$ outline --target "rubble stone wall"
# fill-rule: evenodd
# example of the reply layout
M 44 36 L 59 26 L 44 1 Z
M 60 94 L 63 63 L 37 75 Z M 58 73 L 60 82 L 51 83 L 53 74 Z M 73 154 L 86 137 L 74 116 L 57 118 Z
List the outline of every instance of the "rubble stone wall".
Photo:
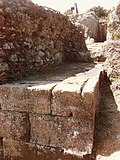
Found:
M 113 10 L 111 10 L 109 17 L 109 22 L 107 28 L 107 40 L 119 40 L 120 38 L 120 3 L 116 6 L 115 6 Z
M 27 0 L 0 0 L 0 81 L 4 81 L 8 78 L 13 78 L 20 75 L 25 75 L 31 70 L 39 70 L 43 69 L 52 65 L 56 65 L 60 63 L 64 60 L 69 61 L 81 61 L 80 55 L 80 51 L 86 49 L 83 30 L 81 27 L 76 27 L 64 16 L 58 12 L 45 8 L 35 5 L 31 2 Z
M 111 12 L 109 18 L 109 20 L 107 32 L 107 40 L 104 44 L 103 51 L 103 53 L 106 58 L 106 60 L 104 65 L 106 70 L 107 70 L 108 74 L 109 77 L 113 80 L 120 79 L 120 3 L 118 3 L 118 4 Z M 119 82 L 120 84 L 120 81 Z

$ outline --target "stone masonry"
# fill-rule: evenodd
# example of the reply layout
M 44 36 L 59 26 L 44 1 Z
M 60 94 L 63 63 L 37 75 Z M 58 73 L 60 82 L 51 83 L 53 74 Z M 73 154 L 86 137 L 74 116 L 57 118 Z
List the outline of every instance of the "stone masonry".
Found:
M 26 80 L 24 81 L 1 85 L 0 88 L 0 142 L 0 151 L 2 158 L 16 160 L 35 160 L 39 159 L 46 160 L 59 160 L 57 159 L 66 160 L 77 160 L 81 156 L 92 153 L 94 132 L 95 118 L 99 103 L 100 97 L 100 82 L 102 75 L 102 70 L 98 66 L 83 73 L 78 72 L 79 64 L 77 69 L 69 68 L 74 74 L 68 78 L 61 81 L 58 74 L 55 76 L 53 76 L 51 81 L 44 78 L 41 80 L 35 81 L 34 77 L 31 81 Z M 57 77 L 57 80 L 54 79 Z
M 36 5 L 30 1 L 26 0 L 0 0 L 0 82 L 4 82 L 8 79 L 13 79 L 17 77 L 28 75 L 30 72 L 43 70 L 45 68 L 49 68 L 49 66 L 54 66 L 64 61 L 77 62 L 84 61 L 84 59 L 81 60 L 80 52 L 87 49 L 86 48 L 84 36 L 84 31 L 82 27 L 76 27 L 63 15 L 56 11 Z

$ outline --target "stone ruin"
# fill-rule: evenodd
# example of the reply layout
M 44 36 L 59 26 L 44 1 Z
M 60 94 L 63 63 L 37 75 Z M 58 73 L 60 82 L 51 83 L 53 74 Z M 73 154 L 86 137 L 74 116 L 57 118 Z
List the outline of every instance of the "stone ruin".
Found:
M 59 159 L 64 160 L 76 160 L 85 155 L 92 153 L 94 136 L 94 131 L 96 112 L 97 114 L 100 98 L 100 89 L 102 77 L 102 72 L 101 67 L 97 66 L 93 69 L 90 66 L 90 71 L 87 71 L 81 74 L 80 68 L 80 64 L 77 64 L 77 66 L 71 67 L 63 66 L 67 68 L 62 73 L 58 72 L 58 73 L 54 75 L 54 69 L 50 75 L 50 70 L 47 75 L 43 75 L 39 80 L 33 77 L 33 79 L 23 80 L 19 82 L 15 82 L 4 84 L 0 86 L 0 101 L 1 105 L 0 112 L 0 155 L 2 159 L 9 160 L 11 159 L 16 160 L 35 160 L 39 159 L 46 160 L 48 159 L 55 160 Z M 69 78 L 61 79 L 66 72 Z M 71 72 L 69 70 L 76 74 L 74 76 L 70 76 Z M 48 80 L 48 75 L 51 77 Z
M 89 61 L 89 56 L 85 52 L 81 54 L 82 51 L 87 50 L 84 35 L 84 30 L 81 26 L 75 27 L 66 17 L 55 11 L 35 5 L 31 1 L 23 0 L 1 0 L 0 5 L 0 81 L 3 85 L 0 85 L 0 156 L 1 160 L 35 160 L 39 159 L 46 160 L 76 160 L 85 155 L 92 153 L 94 136 L 95 117 L 96 117 L 100 99 L 100 89 L 103 78 L 103 73 L 101 67 L 97 66 L 93 69 L 93 66 L 89 66 L 87 70 L 83 67 L 82 69 L 80 68 L 81 62 Z M 63 62 L 79 62 L 77 66 L 68 67 L 66 63 L 63 67 L 64 69 L 58 73 L 54 72 L 55 66 Z M 28 76 L 27 79 L 16 82 L 11 82 L 11 80 L 19 78 L 19 76 Z M 31 78 L 27 75 L 34 70 L 38 72 L 39 76 Z M 41 70 L 45 70 L 44 74 L 42 74 Z
M 84 30 L 80 27 L 76 27 L 64 16 L 58 12 L 49 10 L 48 8 L 44 8 L 33 4 L 32 2 L 25 0 L 1 0 L 0 3 L 0 82 L 4 81 L 8 79 L 13 79 L 20 76 L 20 75 L 25 76 L 28 72 L 32 72 L 34 70 L 39 71 L 50 66 L 54 66 L 63 62 L 64 61 L 75 61 L 77 62 L 82 61 L 80 53 L 82 50 L 86 50 L 86 47 L 83 34 L 84 34 Z
M 95 13 L 94 11 L 90 11 L 82 14 L 74 14 L 72 13 L 69 15 L 68 16 L 71 22 L 77 26 L 81 26 L 82 25 L 85 31 L 85 39 L 90 40 L 88 39 L 92 39 L 94 43 L 95 42 L 102 42 L 106 41 L 107 31 L 107 21 L 105 19 L 101 20 L 99 20 L 99 19 Z

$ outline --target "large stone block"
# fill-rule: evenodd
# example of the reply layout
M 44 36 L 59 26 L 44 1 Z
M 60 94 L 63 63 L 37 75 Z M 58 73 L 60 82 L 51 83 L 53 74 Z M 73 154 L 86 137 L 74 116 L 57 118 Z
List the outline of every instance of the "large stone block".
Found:
M 16 112 L 0 111 L 0 137 L 4 137 L 20 140 L 24 141 L 28 141 L 29 139 L 29 124 L 28 115 L 26 114 Z
M 52 91 L 51 109 L 53 114 L 55 115 L 66 116 L 68 117 L 71 116 L 80 118 L 81 116 L 81 120 L 86 118 L 89 119 L 93 120 L 97 106 L 99 105 L 100 95 L 99 85 L 101 73 L 102 69 L 100 65 L 97 65 L 95 68 L 90 70 L 90 71 L 83 73 L 77 73 L 75 77 L 71 77 L 63 81 L 57 85 L 56 85 Z
M 3 142 L 4 148 L 4 155 L 5 159 L 9 160 L 13 159 L 11 160 L 80 160 L 80 157 L 76 157 L 76 156 L 68 154 L 64 154 L 63 151 L 57 148 L 47 147 L 34 144 L 26 143 L 21 142 L 10 139 L 5 139 L 5 137 Z
M 45 82 L 39 81 L 41 82 L 25 82 L 21 83 L 9 84 L 1 85 L 0 88 L 0 102 L 2 110 L 12 110 L 26 112 L 33 112 L 37 113 L 46 114 L 50 113 L 51 94 L 52 87 L 53 88 L 56 84 L 57 83 L 52 83 L 44 81 Z
M 93 126 L 92 122 L 88 122 L 85 118 L 84 121 L 78 118 L 68 117 L 47 116 L 46 116 L 35 114 L 33 115 L 30 115 L 30 119 L 31 129 L 30 133 L 31 137 L 31 142 L 46 146 L 47 145 L 48 146 L 59 147 L 65 150 L 65 152 L 71 153 L 72 154 L 79 155 L 90 154 L 92 150 L 93 140 L 93 132 L 94 134 Z
M 83 99 L 83 103 L 85 107 L 86 112 L 88 116 L 89 120 L 94 122 L 95 121 L 95 117 L 98 107 L 100 100 L 100 96 L 99 83 L 99 79 L 97 78 L 90 78 L 87 82 L 84 88 L 83 87 L 82 95 Z
M 84 76 L 79 78 L 77 77 L 72 77 L 65 80 L 60 83 L 53 89 L 52 94 L 52 106 L 51 104 L 52 113 L 55 115 L 65 116 L 70 117 L 68 116 L 78 117 L 83 116 L 85 113 L 85 111 L 83 103 L 83 99 L 81 95 L 82 90 L 84 86 L 88 79 L 89 78 Z

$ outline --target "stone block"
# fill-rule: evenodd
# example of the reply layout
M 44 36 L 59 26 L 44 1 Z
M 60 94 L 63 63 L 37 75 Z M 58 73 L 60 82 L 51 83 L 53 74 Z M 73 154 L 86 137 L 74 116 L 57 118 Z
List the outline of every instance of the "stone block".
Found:
M 45 114 L 49 114 L 50 112 L 51 94 L 51 92 L 52 88 L 57 84 L 44 81 L 39 81 L 41 82 L 24 82 L 12 84 L 8 84 L 2 85 L 0 87 L 0 99 L 1 109 L 4 110 L 8 110 L 17 111 L 38 113 Z
M 88 122 L 85 118 L 84 121 L 78 118 L 68 117 L 49 116 L 34 114 L 35 115 L 30 115 L 30 122 L 31 128 L 30 132 L 31 138 L 30 142 L 33 143 L 42 145 L 47 146 L 58 147 L 64 149 L 66 153 L 67 152 L 72 154 L 79 155 L 90 154 L 92 150 L 93 140 L 94 133 L 93 126 L 92 122 Z
M 29 124 L 28 115 L 26 114 L 16 112 L 0 111 L 0 137 L 4 137 L 20 140 L 24 141 L 28 141 L 29 137 Z
M 84 76 L 82 77 L 71 77 L 63 81 L 57 85 L 56 86 L 53 90 L 52 93 L 52 98 L 51 109 L 53 114 L 56 115 L 65 116 L 70 117 L 68 116 L 78 117 L 83 116 L 85 114 L 85 110 L 83 104 L 83 99 L 81 95 L 82 90 L 84 86 L 88 79 L 89 78 Z
M 90 117 L 92 121 L 94 118 L 95 112 L 97 107 L 98 107 L 100 99 L 100 78 L 102 69 L 101 68 L 98 64 L 94 69 L 91 69 L 91 70 L 84 73 L 82 73 L 76 74 L 76 77 L 71 77 L 67 79 L 56 85 L 52 92 L 51 108 L 52 112 L 54 115 L 65 116 L 69 117 L 70 116 L 81 118 L 81 120 L 85 118 L 86 119 L 87 117 L 88 121 Z
M 85 107 L 86 113 L 87 114 L 90 121 L 95 121 L 95 118 L 94 120 L 97 111 L 98 109 L 99 104 L 100 100 L 100 96 L 99 83 L 99 79 L 97 78 L 90 78 L 87 82 L 83 89 L 82 94 L 83 99 L 83 103 Z
M 3 144 L 4 146 L 4 155 L 5 159 L 9 160 L 13 159 L 11 160 L 81 160 L 80 157 L 74 156 L 75 155 L 66 154 L 61 150 L 57 148 L 48 147 L 42 146 L 36 144 L 26 143 L 9 139 L 4 138 Z

